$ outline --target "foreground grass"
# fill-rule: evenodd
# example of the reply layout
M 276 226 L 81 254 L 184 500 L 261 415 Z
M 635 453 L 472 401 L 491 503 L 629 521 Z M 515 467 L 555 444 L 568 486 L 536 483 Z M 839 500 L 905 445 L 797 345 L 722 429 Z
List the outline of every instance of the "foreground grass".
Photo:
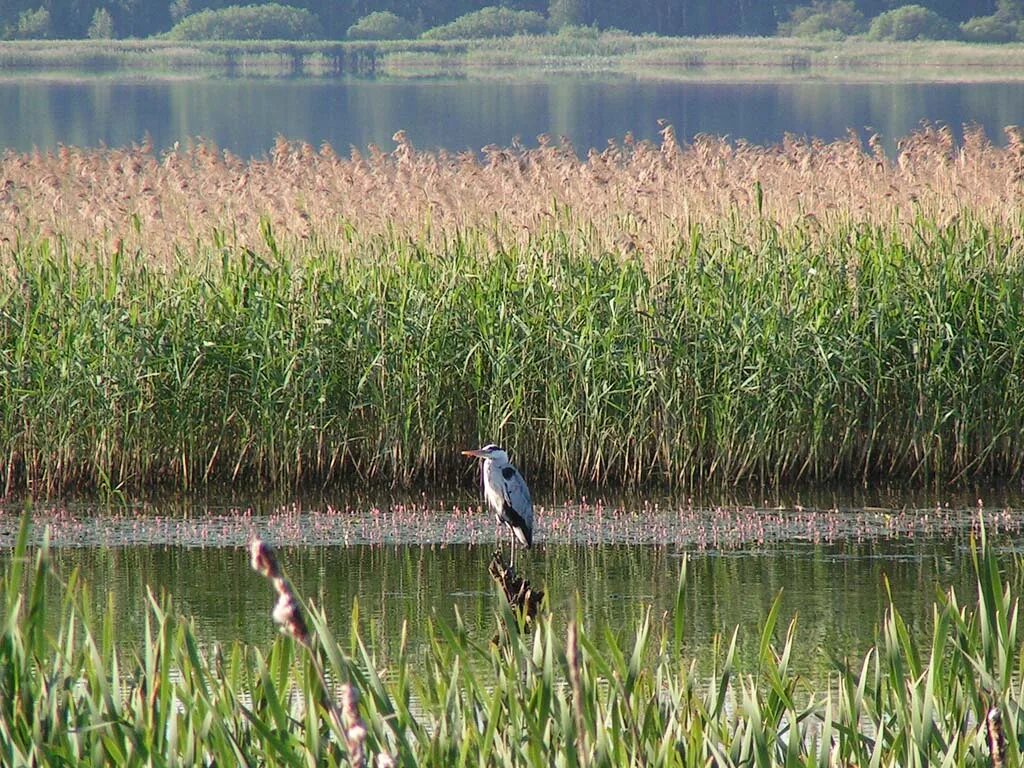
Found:
M 377 765 L 610 766 L 1019 765 L 1023 660 L 1018 619 L 1018 580 L 1003 581 L 999 560 L 983 540 L 973 553 L 978 593 L 966 606 L 952 593 L 937 596 L 930 642 L 919 643 L 892 606 L 872 648 L 859 663 L 840 664 L 824 690 L 811 690 L 788 669 L 795 625 L 782 632 L 773 609 L 762 624 L 757 670 L 742 674 L 733 667 L 735 635 L 716 646 L 714 672 L 703 680 L 679 653 L 686 630 L 683 568 L 675 611 L 660 624 L 644 618 L 625 643 L 612 635 L 590 636 L 579 620 L 571 622 L 564 643 L 547 620 L 525 631 L 510 614 L 497 617 L 498 640 L 482 646 L 458 626 L 434 625 L 425 661 L 412 663 L 403 654 L 393 669 L 379 670 L 354 621 L 350 639 L 340 644 L 327 632 L 323 614 L 296 605 L 274 613 L 290 630 L 267 651 L 235 644 L 224 650 L 202 648 L 189 621 L 180 618 L 166 599 L 149 598 L 146 640 L 138 649 L 119 646 L 112 610 L 103 617 L 89 615 L 84 589 L 71 574 L 61 607 L 45 605 L 45 581 L 52 578 L 44 546 L 30 568 L 24 532 L 2 581 L 4 626 L 0 644 L 0 748 L 4 765 L 152 764 L 339 765 Z M 288 592 L 286 580 L 276 582 L 278 592 Z

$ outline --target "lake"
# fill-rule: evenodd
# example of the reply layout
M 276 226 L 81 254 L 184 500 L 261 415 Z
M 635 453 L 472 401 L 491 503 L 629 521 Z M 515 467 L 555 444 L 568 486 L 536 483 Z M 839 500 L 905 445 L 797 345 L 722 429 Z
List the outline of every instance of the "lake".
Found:
M 1024 122 L 1024 83 L 856 83 L 801 81 L 730 84 L 559 75 L 544 79 L 477 80 L 471 79 L 390 80 L 346 79 L 219 79 L 131 81 L 101 78 L 66 81 L 14 79 L 0 81 L 0 147 L 17 150 L 53 149 L 59 145 L 122 146 L 150 136 L 159 151 L 201 136 L 241 156 L 259 156 L 270 150 L 277 135 L 318 145 L 325 141 L 341 152 L 375 143 L 386 150 L 394 146 L 391 137 L 400 128 L 421 149 L 477 150 L 489 144 L 507 145 L 517 136 L 531 146 L 542 133 L 569 138 L 580 152 L 631 132 L 639 139 L 657 139 L 660 118 L 671 123 L 686 141 L 703 132 L 759 143 L 777 143 L 786 132 L 832 140 L 853 129 L 866 138 L 868 126 L 883 135 L 888 150 L 923 121 L 948 124 L 957 131 L 963 123 L 978 123 L 994 141 L 1001 142 L 1003 127 Z
M 625 639 L 646 609 L 660 623 L 673 608 L 682 558 L 690 559 L 686 596 L 687 650 L 704 670 L 711 664 L 713 636 L 740 628 L 739 668 L 754 668 L 759 626 L 781 593 L 780 626 L 798 619 L 793 668 L 814 681 L 825 677 L 836 659 L 861 657 L 888 607 L 887 587 L 915 636 L 927 635 L 935 596 L 953 587 L 962 602 L 974 602 L 969 540 L 981 510 L 1001 549 L 1015 552 L 1023 540 L 1018 493 L 993 490 L 980 508 L 969 493 L 930 504 L 924 495 L 814 498 L 815 507 L 794 501 L 703 506 L 688 500 L 627 498 L 607 503 L 575 500 L 539 508 L 536 546 L 520 560 L 520 573 L 548 592 L 554 620 L 563 626 L 579 609 L 589 630 L 608 630 Z M 101 613 L 110 600 L 126 647 L 137 646 L 143 636 L 147 589 L 170 595 L 181 612 L 193 618 L 203 644 L 245 641 L 265 646 L 275 634 L 269 614 L 274 598 L 266 582 L 249 568 L 246 542 L 256 532 L 278 548 L 282 564 L 300 593 L 325 609 L 336 635 L 347 637 L 356 600 L 364 636 L 371 639 L 381 665 L 398 652 L 403 622 L 408 621 L 411 652 L 424 649 L 427 619 L 453 623 L 458 612 L 472 636 L 483 644 L 494 635 L 500 598 L 486 571 L 496 541 L 507 549 L 507 535 L 469 498 L 457 494 L 456 501 L 426 498 L 376 504 L 361 500 L 335 507 L 323 502 L 255 506 L 151 504 L 101 510 L 85 506 L 38 508 L 34 513 L 36 542 L 48 527 L 57 579 L 51 599 L 56 606 L 63 582 L 75 567 L 91 589 L 95 609 Z M 18 510 L 0 512 L 0 564 L 9 556 L 19 519 Z

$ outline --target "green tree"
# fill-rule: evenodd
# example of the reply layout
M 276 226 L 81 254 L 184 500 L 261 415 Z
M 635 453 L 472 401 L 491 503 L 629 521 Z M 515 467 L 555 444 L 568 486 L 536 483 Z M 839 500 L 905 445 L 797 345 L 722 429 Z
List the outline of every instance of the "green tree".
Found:
M 620 0 L 278 0 L 279 5 L 312 14 L 322 22 L 319 34 L 343 39 L 349 27 L 376 12 L 390 12 L 422 29 L 441 26 L 493 3 L 510 12 L 527 11 L 546 16 L 552 30 L 580 23 L 641 33 L 651 32 L 669 35 L 700 35 L 773 34 L 778 31 L 794 34 L 839 36 L 864 27 L 850 22 L 858 14 L 865 19 L 900 11 L 901 0 L 632 0 L 626 4 Z M 86 37 L 98 8 L 109 12 L 116 34 L 138 38 L 163 32 L 195 12 L 224 10 L 232 4 L 259 0 L 0 0 L 0 28 L 6 36 Z M 999 23 L 1012 30 L 1024 19 L 1024 0 L 919 0 L 917 7 L 954 22 L 943 36 L 957 35 L 959 23 L 985 18 L 965 28 L 985 37 L 1008 35 Z
M 115 37 L 114 32 L 114 28 L 112 16 L 108 10 L 104 8 L 97 8 L 94 13 L 88 29 L 87 36 L 91 39 L 111 39 Z
M 551 30 L 556 31 L 564 27 L 581 25 L 586 24 L 584 4 L 583 0 L 550 0 L 548 7 L 548 22 Z
M 989 16 L 975 17 L 959 25 L 963 38 L 970 42 L 1005 43 L 1012 42 L 1018 39 L 1018 21 L 1002 18 L 998 13 Z
M 519 34 L 541 34 L 547 30 L 547 20 L 539 13 L 532 11 L 523 11 L 491 6 L 462 16 L 447 24 L 426 31 L 422 36 L 428 39 L 444 40 L 449 39 L 467 39 L 511 36 Z
M 168 9 L 172 21 L 176 23 L 187 16 L 191 14 L 192 10 L 190 0 L 172 0 Z
M 346 38 L 353 40 L 389 40 L 410 39 L 418 36 L 419 31 L 413 23 L 389 11 L 378 11 L 370 14 L 360 19 L 347 30 Z
M 1019 39 L 1019 32 L 1024 14 L 1024 0 L 997 0 L 995 13 L 991 15 L 974 17 L 960 25 L 960 29 L 965 39 L 972 42 L 985 42 L 1002 43 L 1011 42 Z
M 802 37 L 808 37 L 828 34 L 846 36 L 863 32 L 867 26 L 866 19 L 852 0 L 815 0 L 810 6 L 799 6 L 791 10 L 789 22 L 780 24 L 779 31 L 785 34 Z
M 1021 20 L 1024 16 L 1024 0 L 997 0 L 996 7 L 996 15 L 1006 19 Z
M 957 29 L 946 19 L 930 9 L 915 4 L 903 6 L 881 14 L 872 21 L 868 35 L 872 40 L 920 40 L 951 39 L 957 36 Z
M 317 39 L 322 33 L 322 28 L 315 15 L 306 10 L 272 3 L 262 5 L 232 6 L 217 10 L 207 10 L 189 15 L 176 24 L 166 35 L 171 39 L 192 40 L 216 39 L 229 40 L 265 40 L 269 39 L 292 40 Z
M 52 29 L 50 12 L 44 6 L 33 10 L 24 10 L 19 14 L 17 23 L 12 36 L 17 39 L 35 39 L 51 37 Z

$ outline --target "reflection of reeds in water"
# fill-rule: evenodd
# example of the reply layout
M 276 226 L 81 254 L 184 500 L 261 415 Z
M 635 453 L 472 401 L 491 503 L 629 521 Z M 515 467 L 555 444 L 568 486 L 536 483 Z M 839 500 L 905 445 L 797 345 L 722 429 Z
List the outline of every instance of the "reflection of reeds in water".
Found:
M 264 219 L 285 242 L 305 238 L 345 253 L 354 229 L 363 237 L 383 232 L 443 243 L 465 229 L 484 228 L 500 243 L 524 243 L 532 233 L 554 229 L 575 240 L 574 229 L 588 231 L 592 247 L 638 252 L 655 261 L 673 258 L 679 238 L 696 225 L 755 231 L 766 221 L 784 227 L 803 221 L 812 230 L 858 221 L 949 224 L 968 212 L 986 224 L 1020 227 L 1018 202 L 1024 169 L 1024 147 L 1019 129 L 1007 128 L 1007 147 L 993 146 L 977 128 L 968 129 L 959 147 L 947 128 L 925 128 L 901 141 L 895 158 L 886 157 L 875 136 L 865 146 L 855 137 L 830 143 L 788 138 L 778 146 L 764 147 L 700 136 L 691 145 L 680 145 L 671 126 L 665 126 L 661 144 L 625 139 L 579 158 L 572 147 L 542 138 L 539 147 L 485 147 L 482 154 L 417 151 L 400 130 L 394 151 L 386 153 L 375 147 L 340 157 L 328 144 L 318 148 L 280 138 L 268 156 L 248 161 L 205 142 L 158 154 L 148 144 L 125 149 L 93 150 L 63 147 L 57 152 L 6 153 L 0 161 L 0 177 L 4 178 L 2 228 L 9 238 L 35 233 L 65 237 L 101 254 L 116 242 L 166 261 L 201 240 L 262 249 L 261 223 Z

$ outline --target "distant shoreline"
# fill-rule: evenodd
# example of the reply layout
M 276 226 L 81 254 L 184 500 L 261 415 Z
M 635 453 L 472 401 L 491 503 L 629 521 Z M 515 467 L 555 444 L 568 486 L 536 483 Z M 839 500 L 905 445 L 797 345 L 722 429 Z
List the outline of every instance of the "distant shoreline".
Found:
M 678 38 L 630 35 L 622 33 L 598 33 L 580 36 L 552 35 L 444 42 L 418 40 L 369 42 L 212 41 L 188 42 L 153 39 L 131 40 L 10 41 L 0 43 L 0 79 L 90 77 L 183 78 L 231 75 L 256 77 L 373 75 L 402 78 L 450 76 L 511 79 L 555 73 L 623 74 L 639 78 L 744 81 L 807 79 L 846 81 L 976 82 L 1024 80 L 1024 44 L 977 44 L 957 42 L 870 42 L 855 38 L 840 42 L 784 38 Z

